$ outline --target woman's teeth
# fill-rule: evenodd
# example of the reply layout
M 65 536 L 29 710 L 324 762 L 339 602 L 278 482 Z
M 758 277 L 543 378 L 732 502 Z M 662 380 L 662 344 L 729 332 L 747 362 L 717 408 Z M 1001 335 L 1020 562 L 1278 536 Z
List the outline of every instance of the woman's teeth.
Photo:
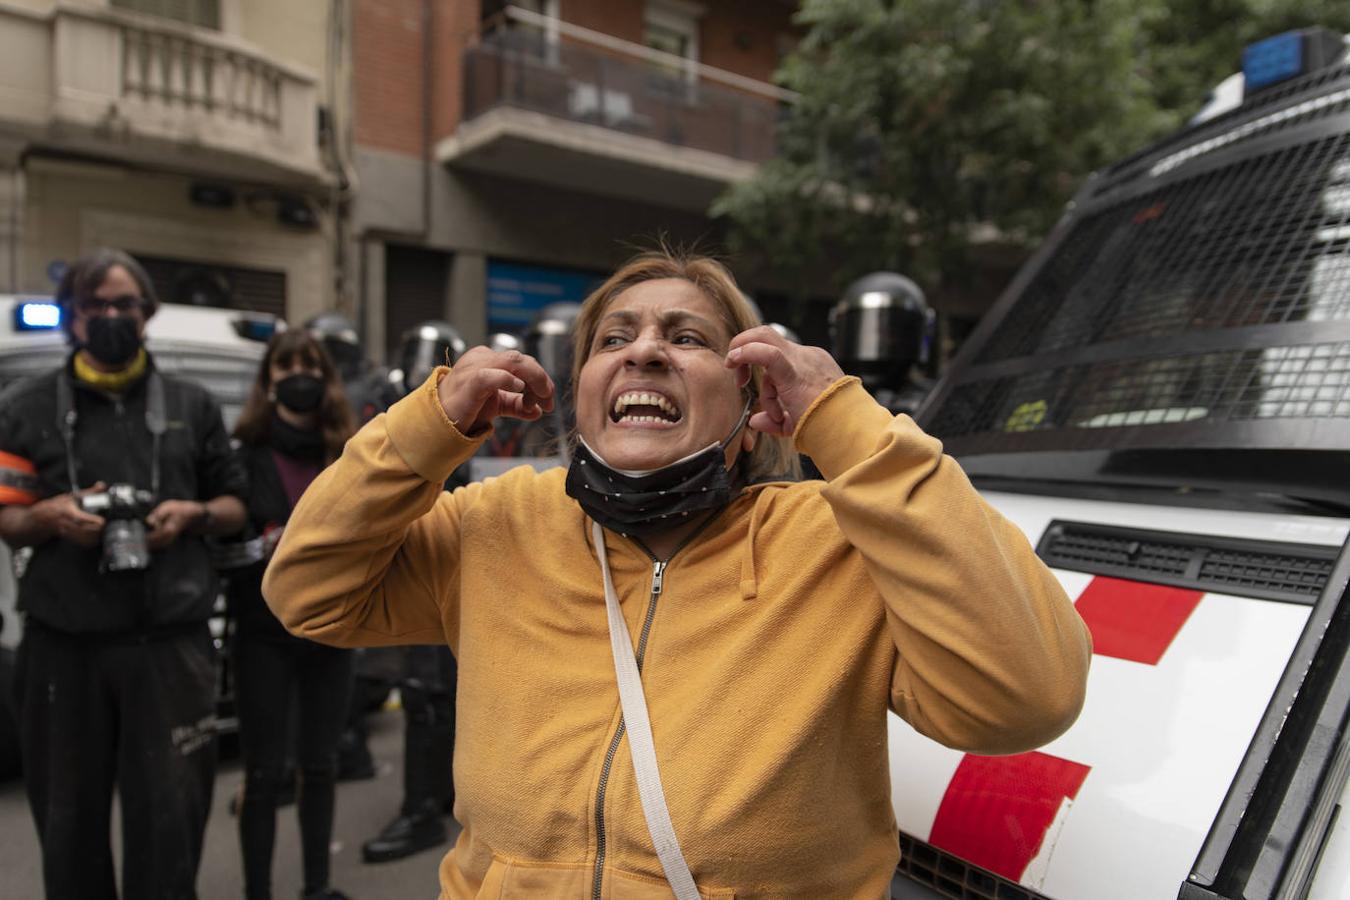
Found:
M 677 407 L 662 395 L 648 392 L 627 392 L 616 398 L 613 410 L 614 418 L 626 418 L 632 421 L 661 421 L 665 422 L 676 421 L 681 417 Z M 626 411 L 631 407 L 647 407 L 655 409 L 665 414 L 664 416 L 641 414 L 643 415 L 627 415 Z

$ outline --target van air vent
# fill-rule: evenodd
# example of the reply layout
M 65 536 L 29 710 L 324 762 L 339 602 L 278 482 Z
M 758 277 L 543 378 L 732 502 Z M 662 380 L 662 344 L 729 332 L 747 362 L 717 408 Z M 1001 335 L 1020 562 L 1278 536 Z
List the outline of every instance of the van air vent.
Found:
M 1037 547 L 1038 554 L 1051 567 L 1226 594 L 1312 605 L 1326 585 L 1337 553 L 1336 547 L 1234 539 L 1059 521 L 1053 521 L 1046 530 Z
M 901 859 L 898 867 L 901 876 L 930 887 L 943 897 L 955 900 L 1047 900 L 1043 895 L 1015 883 L 902 832 L 900 836 Z

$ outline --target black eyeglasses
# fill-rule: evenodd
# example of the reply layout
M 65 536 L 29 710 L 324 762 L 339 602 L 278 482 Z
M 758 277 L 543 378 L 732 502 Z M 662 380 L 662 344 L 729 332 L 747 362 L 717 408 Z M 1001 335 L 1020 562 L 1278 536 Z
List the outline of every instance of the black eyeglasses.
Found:
M 87 316 L 98 316 L 107 315 L 110 310 L 116 311 L 120 315 L 127 315 L 132 312 L 140 309 L 144 301 L 140 297 L 131 295 L 124 295 L 109 299 L 103 299 L 95 297 L 83 297 L 76 300 L 75 307 L 80 314 Z

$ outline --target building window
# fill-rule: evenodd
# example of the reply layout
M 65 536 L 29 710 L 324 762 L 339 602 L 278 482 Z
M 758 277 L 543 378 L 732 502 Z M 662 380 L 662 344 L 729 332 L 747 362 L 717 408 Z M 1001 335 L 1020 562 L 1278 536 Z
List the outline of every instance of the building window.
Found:
M 699 21 L 705 9 L 700 5 L 679 0 L 649 0 L 645 8 L 643 43 L 649 48 L 680 57 L 686 63 L 667 67 L 679 73 L 691 84 L 697 80 L 697 64 L 699 60 Z
M 196 26 L 219 30 L 220 26 L 220 0 L 110 0 L 110 7 L 158 16 Z

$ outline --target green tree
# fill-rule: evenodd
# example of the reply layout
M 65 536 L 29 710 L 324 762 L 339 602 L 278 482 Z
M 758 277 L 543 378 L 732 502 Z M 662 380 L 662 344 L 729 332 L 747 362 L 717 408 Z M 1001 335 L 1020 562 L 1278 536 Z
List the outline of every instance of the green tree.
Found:
M 835 290 L 862 273 L 887 268 L 907 272 L 930 289 L 959 284 L 970 270 L 970 249 L 982 238 L 1031 247 L 1043 237 L 1088 174 L 1185 121 L 1216 81 L 1237 68 L 1241 46 L 1257 38 L 1321 20 L 1337 28 L 1350 14 L 1345 0 L 1304 0 L 1296 7 L 1264 0 L 1200 0 L 1187 4 L 1145 0 L 805 0 L 795 18 L 806 34 L 779 71 L 779 82 L 801 95 L 780 128 L 778 157 L 762 165 L 755 178 L 728 189 L 712 210 L 731 219 L 733 246 L 805 284 L 808 273 L 829 272 Z

